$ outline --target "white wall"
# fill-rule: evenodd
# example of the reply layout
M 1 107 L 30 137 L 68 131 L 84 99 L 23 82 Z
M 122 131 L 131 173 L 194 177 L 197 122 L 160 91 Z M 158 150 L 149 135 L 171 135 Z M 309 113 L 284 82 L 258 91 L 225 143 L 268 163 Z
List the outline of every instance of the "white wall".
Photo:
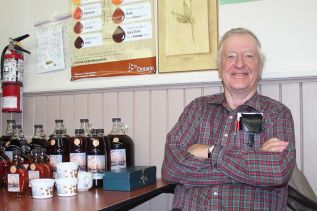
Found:
M 265 67 L 263 78 L 277 78 L 307 76 L 317 76 L 317 43 L 315 40 L 317 36 L 317 0 L 261 0 L 252 2 L 219 6 L 219 26 L 220 36 L 227 30 L 233 27 L 243 26 L 253 30 L 258 36 L 262 42 L 263 49 L 267 57 L 267 63 Z M 70 13 L 70 0 L 2 0 L 0 8 L 0 25 L 1 29 L 0 38 L 0 45 L 2 49 L 8 42 L 8 37 L 15 37 L 28 32 L 31 36 L 23 42 L 25 48 L 32 52 L 31 56 L 26 55 L 26 61 L 24 81 L 24 92 L 58 91 L 61 90 L 84 90 L 88 89 L 133 86 L 158 85 L 176 83 L 205 82 L 218 80 L 216 71 L 207 71 L 184 73 L 150 75 L 146 76 L 125 76 L 108 78 L 88 79 L 70 82 L 70 69 L 69 67 L 64 70 L 43 74 L 36 74 L 35 55 L 34 24 L 50 18 L 54 15 L 61 15 Z

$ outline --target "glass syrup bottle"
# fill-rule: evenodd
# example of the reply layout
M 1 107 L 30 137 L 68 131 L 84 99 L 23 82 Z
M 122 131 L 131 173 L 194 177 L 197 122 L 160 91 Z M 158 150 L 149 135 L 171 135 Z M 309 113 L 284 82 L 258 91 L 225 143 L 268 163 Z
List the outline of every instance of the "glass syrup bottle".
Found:
M 54 172 L 54 178 L 56 178 L 56 173 L 57 175 L 56 168 L 56 164 L 58 163 L 65 162 L 69 162 L 69 155 L 65 145 L 65 138 L 63 135 L 63 131 L 61 130 L 56 130 L 55 133 L 55 135 L 51 137 L 49 151 L 49 160 L 50 164 L 53 168 Z
M 79 171 L 86 171 L 86 139 L 81 135 L 79 134 L 84 134 L 84 129 L 75 129 L 75 136 L 70 138 L 70 147 L 69 145 L 70 154 L 69 152 L 70 162 L 74 162 L 78 163 L 79 167 Z
M 39 157 L 39 148 L 34 148 L 36 149 L 32 149 L 31 153 L 32 157 L 32 161 L 30 165 L 29 165 L 27 169 L 28 173 L 29 181 L 29 189 L 31 189 L 31 180 L 35 179 L 44 178 L 46 177 L 46 173 L 44 167 L 40 162 Z
M 22 160 L 24 165 L 25 165 L 25 168 L 28 168 L 28 166 L 31 162 L 30 153 L 31 150 L 29 145 L 27 141 L 24 136 L 21 125 L 13 125 L 13 134 L 7 147 L 5 152 L 11 160 L 13 159 L 13 155 L 12 154 L 15 149 L 19 150 L 21 153 Z
M 89 119 L 80 119 L 80 129 L 83 129 L 84 131 L 84 133 L 81 133 L 87 136 L 91 135 L 91 124 L 89 123 Z
M 112 120 L 113 124 L 113 128 L 108 136 L 108 138 L 110 142 L 110 154 L 111 166 L 111 170 L 123 168 L 131 166 L 134 166 L 134 145 L 133 141 L 126 133 L 127 129 L 127 125 L 121 123 L 121 118 L 113 118 Z
M 31 140 L 30 145 L 31 149 L 38 148 L 48 148 L 49 144 L 50 143 L 46 140 L 46 136 L 45 133 L 43 129 L 43 125 L 34 125 L 34 134 Z
M 9 168 L 9 171 L 7 177 L 7 186 L 8 194 L 13 197 L 23 197 L 27 195 L 29 179 L 28 178 L 28 173 L 26 168 L 24 167 L 23 162 L 21 158 L 21 151 L 16 149 L 13 152 L 13 158 L 12 163 Z
M 42 164 L 44 169 L 45 169 L 46 178 L 53 178 L 53 174 L 54 170 L 50 163 L 49 162 L 49 157 L 46 153 L 46 148 L 41 148 L 37 149 L 39 150 L 38 158 L 40 163 Z
M 99 136 L 102 137 L 103 137 L 105 143 L 106 159 L 106 170 L 109 171 L 111 170 L 111 161 L 110 146 L 110 142 L 108 136 L 105 136 L 104 133 L 104 129 L 100 129 L 100 133 Z
M 7 120 L 7 123 L 6 134 L 2 135 L 0 138 L 1 141 L 2 139 L 2 144 L 3 146 L 7 146 L 9 144 L 11 137 L 13 134 L 13 126 L 17 124 L 16 123 L 15 120 Z
M 3 141 L 1 139 L 0 141 L 0 188 L 8 187 L 7 186 L 7 178 L 8 168 L 11 164 L 10 158 L 5 154 L 3 145 Z
M 93 187 L 102 187 L 103 185 L 103 179 L 104 173 L 106 169 L 106 156 L 104 139 L 96 135 L 99 133 L 98 129 L 91 129 L 92 135 L 88 137 L 87 144 L 87 151 L 86 149 L 87 157 L 87 171 L 93 173 Z
M 67 155 L 69 152 L 69 141 L 70 137 L 67 133 L 67 129 L 66 128 L 63 120 L 61 119 L 56 119 L 55 122 L 55 126 L 54 130 L 50 136 L 49 135 L 49 139 L 48 141 L 50 146 L 50 142 L 53 136 L 54 137 L 56 135 L 56 131 L 58 130 L 62 130 L 62 134 L 64 139 L 63 138 L 65 148 Z M 50 155 L 49 149 L 48 152 Z

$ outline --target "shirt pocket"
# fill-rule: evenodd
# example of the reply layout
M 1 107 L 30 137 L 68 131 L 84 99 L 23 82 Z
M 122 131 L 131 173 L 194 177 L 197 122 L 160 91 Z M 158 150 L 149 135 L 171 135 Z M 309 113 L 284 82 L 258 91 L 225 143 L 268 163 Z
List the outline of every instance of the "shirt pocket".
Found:
M 236 131 L 234 136 L 232 136 L 233 139 L 231 143 L 233 143 L 233 147 L 236 148 L 244 150 L 253 150 L 257 149 L 261 147 L 261 135 L 260 133 L 258 134 L 253 133 L 253 141 L 252 138 L 252 134 L 247 131 L 239 130 L 237 131 Z

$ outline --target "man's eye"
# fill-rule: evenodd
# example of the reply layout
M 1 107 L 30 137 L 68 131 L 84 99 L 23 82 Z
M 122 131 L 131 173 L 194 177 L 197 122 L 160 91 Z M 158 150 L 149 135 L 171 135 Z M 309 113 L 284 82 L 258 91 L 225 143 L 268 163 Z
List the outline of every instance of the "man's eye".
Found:
M 254 55 L 252 54 L 247 54 L 243 56 L 244 60 L 248 61 L 252 61 L 254 59 Z
M 236 57 L 236 55 L 230 54 L 229 55 L 228 54 L 226 58 L 229 60 L 234 60 Z

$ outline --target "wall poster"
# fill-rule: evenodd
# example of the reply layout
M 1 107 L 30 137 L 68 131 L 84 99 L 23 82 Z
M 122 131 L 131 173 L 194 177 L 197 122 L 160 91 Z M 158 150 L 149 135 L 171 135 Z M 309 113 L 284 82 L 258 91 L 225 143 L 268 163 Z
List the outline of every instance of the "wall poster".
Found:
M 72 23 L 73 29 L 71 33 L 72 39 L 72 54 L 71 80 L 75 80 L 83 78 L 105 77 L 109 76 L 130 75 L 152 74 L 156 72 L 156 63 L 155 30 L 154 5 L 153 0 L 71 0 L 72 10 Z
M 159 50 L 159 73 L 183 71 L 190 71 L 212 69 L 216 69 L 216 58 L 218 43 L 218 19 L 217 0 L 202 0 L 198 1 L 188 0 L 175 0 L 171 1 L 167 0 L 160 0 L 158 3 Z

